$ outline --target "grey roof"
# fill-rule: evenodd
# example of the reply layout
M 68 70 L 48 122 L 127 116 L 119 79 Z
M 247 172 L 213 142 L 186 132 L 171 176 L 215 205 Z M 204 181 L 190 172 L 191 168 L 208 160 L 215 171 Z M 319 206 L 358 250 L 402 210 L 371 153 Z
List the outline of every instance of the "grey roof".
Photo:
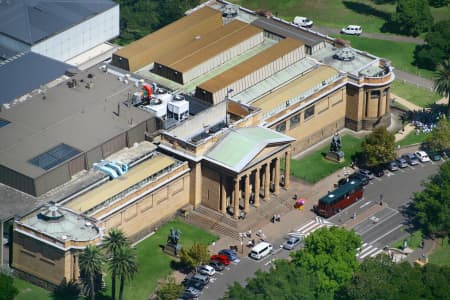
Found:
M 47 83 L 63 75 L 72 66 L 44 56 L 32 52 L 28 52 L 4 62 L 0 66 L 0 90 L 2 91 L 0 94 L 0 105 L 8 102 L 26 94 L 31 91 L 38 88 L 42 85 Z
M 21 216 L 26 213 L 40 206 L 45 203 L 45 201 L 39 200 L 32 196 L 26 193 L 0 183 L 0 222 L 8 220 L 17 216 Z
M 69 88 L 66 81 L 46 91 L 46 99 L 41 95 L 35 95 L 23 102 L 0 111 L 0 118 L 11 122 L 0 129 L 0 164 L 34 179 L 47 171 L 31 164 L 29 160 L 40 154 L 45 152 L 61 143 L 64 143 L 83 152 L 90 150 L 123 133 L 143 122 L 152 119 L 153 115 L 131 105 L 123 104 L 129 99 L 129 95 L 141 89 L 133 84 L 121 82 L 116 76 L 100 71 L 96 66 L 74 76 L 78 83 L 75 88 Z M 116 113 L 120 104 L 120 114 Z
M 63 31 L 83 21 L 107 10 L 117 4 L 109 0 L 16 0 L 12 1 L 1 1 L 0 6 L 0 32 L 10 37 L 23 42 L 27 44 L 32 45 L 55 34 Z

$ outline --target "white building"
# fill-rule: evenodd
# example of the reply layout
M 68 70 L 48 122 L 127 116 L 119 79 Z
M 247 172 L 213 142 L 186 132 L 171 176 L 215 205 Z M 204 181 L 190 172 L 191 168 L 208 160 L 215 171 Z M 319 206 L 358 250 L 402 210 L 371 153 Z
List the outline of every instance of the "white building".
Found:
M 32 51 L 57 60 L 65 61 L 98 45 L 118 36 L 120 31 L 119 22 L 119 4 L 109 0 L 79 0 L 75 1 L 65 0 L 22 0 L 18 1 L 0 1 L 0 45 L 18 52 Z

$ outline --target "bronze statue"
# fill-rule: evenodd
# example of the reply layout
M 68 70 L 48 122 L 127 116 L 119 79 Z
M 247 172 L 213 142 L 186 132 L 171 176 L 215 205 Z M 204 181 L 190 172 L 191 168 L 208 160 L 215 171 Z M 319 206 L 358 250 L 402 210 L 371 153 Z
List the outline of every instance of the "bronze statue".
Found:
M 341 143 L 341 138 L 339 134 L 340 133 L 335 133 L 332 138 L 332 141 L 330 145 L 330 151 L 333 152 L 337 152 L 341 151 L 342 146 Z

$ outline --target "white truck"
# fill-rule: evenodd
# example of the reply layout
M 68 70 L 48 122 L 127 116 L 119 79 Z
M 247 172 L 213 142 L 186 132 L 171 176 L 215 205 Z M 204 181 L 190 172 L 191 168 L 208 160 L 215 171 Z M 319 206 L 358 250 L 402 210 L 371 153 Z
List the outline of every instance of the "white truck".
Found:
M 293 21 L 292 23 L 297 26 L 301 27 L 305 27 L 310 28 L 313 26 L 313 21 L 305 17 L 300 16 L 296 16 Z

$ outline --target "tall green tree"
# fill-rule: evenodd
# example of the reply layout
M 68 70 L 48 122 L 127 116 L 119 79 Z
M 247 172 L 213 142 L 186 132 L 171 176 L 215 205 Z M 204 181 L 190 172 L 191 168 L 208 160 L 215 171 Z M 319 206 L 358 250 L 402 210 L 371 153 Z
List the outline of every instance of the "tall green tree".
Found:
M 427 140 L 426 141 L 430 150 L 440 152 L 446 149 L 450 149 L 450 126 L 449 121 L 443 118 L 438 121 L 438 122 L 432 132 L 427 136 Z
M 121 248 L 129 246 L 129 242 L 126 236 L 123 231 L 117 228 L 112 228 L 104 238 L 102 246 L 105 250 L 107 255 L 110 268 L 112 271 L 111 277 L 112 281 L 112 299 L 115 300 L 116 298 L 116 276 L 115 269 L 111 266 L 113 259 L 118 253 Z
M 187 249 L 183 248 L 180 252 L 180 259 L 183 264 L 188 267 L 197 270 L 198 267 L 203 264 L 209 261 L 210 255 L 209 256 L 209 251 L 207 247 L 207 245 L 196 243 L 194 243 L 191 248 Z
M 82 274 L 87 277 L 89 284 L 89 294 L 91 295 L 91 299 L 94 300 L 96 294 L 95 283 L 95 279 L 97 275 L 102 273 L 103 265 L 105 260 L 104 256 L 99 247 L 92 245 L 88 245 L 80 255 L 79 258 L 79 267 Z
M 156 292 L 156 299 L 159 300 L 170 300 L 179 299 L 183 292 L 183 286 L 175 281 L 175 277 L 169 276 L 162 282 L 160 284 Z
M 397 4 L 396 11 L 392 16 L 392 21 L 398 29 L 399 33 L 416 36 L 423 32 L 427 32 L 431 27 L 433 23 L 433 19 L 429 5 L 427 0 L 398 0 Z
M 450 20 L 443 20 L 445 21 L 440 21 L 433 25 L 430 31 L 426 34 L 425 39 L 425 43 L 422 45 L 417 45 L 414 52 L 415 64 L 419 67 L 430 70 L 436 70 L 437 66 L 444 60 L 450 57 L 450 49 L 449 45 L 450 35 Z
M 119 300 L 123 300 L 123 295 L 125 283 L 126 280 L 131 280 L 135 275 L 138 271 L 137 257 L 133 249 L 129 246 L 125 246 L 118 249 L 116 253 L 112 258 L 110 262 L 109 267 L 110 271 L 118 276 L 120 279 Z
M 450 59 L 446 59 L 439 65 L 435 74 L 434 81 L 434 89 L 436 92 L 444 97 L 447 97 L 448 102 L 447 117 L 450 118 Z
M 6 274 L 0 273 L 0 300 L 13 300 L 19 294 L 19 290 L 14 286 L 14 279 Z
M 362 143 L 362 149 L 368 166 L 374 166 L 386 163 L 396 158 L 396 154 L 395 137 L 392 133 L 388 132 L 385 126 L 381 126 L 374 129 L 372 133 L 368 135 Z
M 323 292 L 328 292 L 333 293 L 337 290 L 351 278 L 353 273 L 358 268 L 358 262 L 356 258 L 356 250 L 361 244 L 361 239 L 352 231 L 336 227 L 322 228 L 307 237 L 304 242 L 305 246 L 303 251 L 299 251 L 292 255 L 292 262 L 300 268 L 305 270 L 310 274 L 314 274 L 318 277 L 317 290 Z
M 440 170 L 436 175 L 432 176 L 430 181 L 424 184 L 425 188 L 422 192 L 415 193 L 414 198 L 413 205 L 416 211 L 416 219 L 426 234 L 441 236 L 445 236 L 449 234 L 450 226 L 450 160 L 440 166 Z

